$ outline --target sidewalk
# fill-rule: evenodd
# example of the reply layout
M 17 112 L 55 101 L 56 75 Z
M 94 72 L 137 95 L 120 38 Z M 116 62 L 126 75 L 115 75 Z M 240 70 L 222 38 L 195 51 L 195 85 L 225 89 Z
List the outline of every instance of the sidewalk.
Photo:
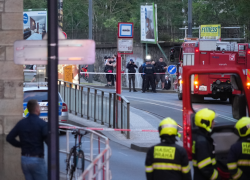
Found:
M 99 131 L 97 132 L 101 133 L 107 137 L 112 141 L 116 142 L 132 149 L 143 152 L 147 152 L 148 148 L 160 142 L 160 140 L 158 132 L 145 132 L 131 131 L 130 134 L 130 139 L 127 139 L 124 134 L 121 134 L 121 132 L 113 131 Z M 158 129 L 158 126 L 161 120 L 150 114 L 132 107 L 130 109 L 130 128 L 131 130 L 135 129 L 156 130 Z M 102 125 L 91 120 L 88 120 L 72 114 L 69 114 L 69 120 L 72 122 L 77 123 L 77 125 L 87 127 L 103 128 L 107 128 L 107 126 L 103 125 Z M 179 140 L 177 143 L 182 146 L 182 142 Z

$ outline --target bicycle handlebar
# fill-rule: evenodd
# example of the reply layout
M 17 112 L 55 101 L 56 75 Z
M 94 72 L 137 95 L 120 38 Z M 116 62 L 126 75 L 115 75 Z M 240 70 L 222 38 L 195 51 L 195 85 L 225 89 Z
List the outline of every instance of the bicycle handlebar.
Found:
M 87 132 L 86 130 L 84 134 L 81 133 L 76 130 L 73 130 L 72 134 L 76 135 L 80 135 L 83 136 L 87 134 L 89 133 Z

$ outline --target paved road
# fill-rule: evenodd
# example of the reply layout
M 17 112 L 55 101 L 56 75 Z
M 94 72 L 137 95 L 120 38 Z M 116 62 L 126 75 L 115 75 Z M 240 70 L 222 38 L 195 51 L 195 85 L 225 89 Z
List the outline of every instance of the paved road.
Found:
M 133 93 L 125 90 L 121 93 L 130 101 L 132 107 L 146 111 L 154 115 L 160 119 L 164 118 L 165 117 L 171 117 L 176 120 L 178 124 L 182 125 L 182 101 L 178 100 L 177 98 L 177 94 L 173 93 L 143 93 L 139 92 Z M 236 120 L 232 118 L 231 105 L 229 101 L 223 102 L 209 98 L 205 98 L 205 101 L 202 103 L 196 103 L 192 104 L 195 111 L 196 110 L 201 109 L 206 107 L 214 110 L 217 114 L 217 116 L 215 120 L 217 122 L 224 122 L 231 121 L 236 122 Z
M 110 141 L 110 146 L 112 150 L 112 155 L 110 161 L 110 167 L 112 174 L 112 179 L 116 180 L 141 179 L 145 179 L 145 170 L 144 165 L 145 157 L 146 153 L 136 151 L 114 142 Z M 60 170 L 61 172 L 65 172 L 66 166 L 65 160 L 67 155 L 60 153 Z M 83 138 L 83 149 L 86 155 L 89 155 L 89 140 L 86 136 L 86 138 Z M 61 135 L 59 140 L 60 144 L 60 149 L 66 149 L 66 137 L 65 135 Z M 98 150 L 97 141 L 95 141 L 94 144 L 94 156 L 98 154 Z M 70 138 L 70 146 L 71 148 L 74 144 L 74 139 L 72 135 Z M 89 161 L 85 161 L 86 165 L 85 166 L 86 168 L 89 164 Z M 105 146 L 101 144 L 101 150 Z
M 143 110 L 152 114 L 159 118 L 159 121 L 165 117 L 171 117 L 177 121 L 182 126 L 182 101 L 177 100 L 177 94 L 173 93 L 154 93 L 128 92 L 128 90 L 123 90 L 122 95 L 126 97 L 130 102 L 132 107 Z M 112 173 L 113 179 L 125 180 L 130 179 L 145 179 L 144 166 L 145 157 L 145 153 L 138 152 L 116 143 L 111 141 L 110 144 L 112 150 L 112 154 L 110 162 L 110 166 Z M 231 105 L 227 102 L 222 102 L 218 100 L 214 100 L 210 98 L 207 98 L 204 103 L 196 103 L 192 105 L 195 110 L 207 107 L 215 110 L 218 116 L 216 117 L 215 121 L 220 122 L 225 121 L 236 121 L 232 118 L 231 109 Z M 64 161 L 65 159 L 65 155 L 60 155 L 61 166 L 61 170 L 65 170 L 65 165 Z M 65 136 L 60 136 L 60 143 L 61 145 L 65 144 Z M 115 92 L 111 89 L 109 90 L 105 89 L 105 91 L 110 91 Z M 70 146 L 74 145 L 72 140 Z M 88 148 L 86 147 L 86 153 Z

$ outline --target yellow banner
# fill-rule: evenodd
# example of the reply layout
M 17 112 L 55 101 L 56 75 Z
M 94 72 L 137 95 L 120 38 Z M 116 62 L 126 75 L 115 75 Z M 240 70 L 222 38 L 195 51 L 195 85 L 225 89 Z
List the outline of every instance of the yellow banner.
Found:
M 200 33 L 201 39 L 220 39 L 221 35 L 221 26 L 220 24 L 216 24 L 214 25 L 201 25 L 200 29 Z
M 174 159 L 175 157 L 175 147 L 158 146 L 155 146 L 154 149 L 154 158 L 159 159 Z

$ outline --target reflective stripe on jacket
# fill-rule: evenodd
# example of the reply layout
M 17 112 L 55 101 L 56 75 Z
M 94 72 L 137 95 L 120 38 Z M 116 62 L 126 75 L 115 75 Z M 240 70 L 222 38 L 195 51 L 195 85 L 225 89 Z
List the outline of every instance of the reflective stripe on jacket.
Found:
M 147 153 L 145 165 L 146 171 L 147 180 L 164 180 L 168 179 L 179 180 L 191 180 L 191 176 L 189 163 L 187 155 L 186 150 L 178 145 L 174 144 L 175 143 L 170 144 L 165 142 L 161 142 L 161 143 L 156 145 L 156 146 L 151 147 Z
M 233 180 L 249 180 L 250 178 L 250 137 L 245 137 L 247 138 L 242 138 L 237 142 L 231 146 L 228 156 L 228 161 L 227 166 Z
M 217 170 L 216 167 L 216 161 L 215 157 L 214 150 L 213 140 L 210 135 L 206 130 L 201 129 L 196 131 L 193 135 L 193 140 L 192 151 L 193 157 L 192 162 L 193 160 L 194 174 L 194 180 L 215 180 L 219 179 L 219 175 Z

